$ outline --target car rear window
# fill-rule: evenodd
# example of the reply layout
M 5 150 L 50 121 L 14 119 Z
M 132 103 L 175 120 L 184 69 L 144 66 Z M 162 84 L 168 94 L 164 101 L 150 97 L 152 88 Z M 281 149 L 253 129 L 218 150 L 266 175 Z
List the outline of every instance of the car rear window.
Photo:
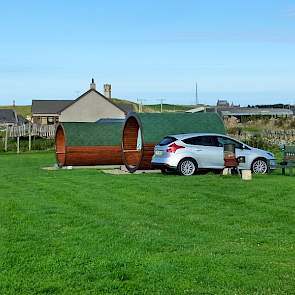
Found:
M 171 137 L 167 136 L 169 137 L 164 137 L 159 144 L 161 146 L 169 145 L 170 144 L 177 140 L 176 138 L 172 137 Z

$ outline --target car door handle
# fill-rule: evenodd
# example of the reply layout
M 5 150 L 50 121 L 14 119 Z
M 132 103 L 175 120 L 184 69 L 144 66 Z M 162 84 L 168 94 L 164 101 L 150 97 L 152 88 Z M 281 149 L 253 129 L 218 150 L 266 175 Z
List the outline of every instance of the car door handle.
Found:
M 198 151 L 202 151 L 204 150 L 198 149 L 195 150 Z

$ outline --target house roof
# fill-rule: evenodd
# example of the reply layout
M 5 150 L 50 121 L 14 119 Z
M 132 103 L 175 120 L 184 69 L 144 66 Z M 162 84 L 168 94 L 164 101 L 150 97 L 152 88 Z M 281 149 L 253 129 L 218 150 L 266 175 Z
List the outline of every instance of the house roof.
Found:
M 98 120 L 94 123 L 103 123 L 107 124 L 107 123 L 111 124 L 116 123 L 121 123 L 123 124 L 125 120 L 126 119 L 114 118 L 102 118 Z
M 123 110 L 124 110 L 126 114 L 130 112 L 134 112 L 135 110 L 135 108 L 133 104 L 129 103 L 124 103 L 123 101 L 123 103 L 116 101 L 114 102 L 116 106 L 117 106 Z
M 132 104 L 128 103 L 113 101 L 94 89 L 90 89 L 84 93 L 76 99 L 74 100 L 32 100 L 32 114 L 59 114 L 62 112 L 92 91 L 93 91 L 98 94 L 103 98 L 126 114 L 134 111 L 134 107 Z
M 32 100 L 32 114 L 57 114 L 63 109 L 71 104 L 72 104 L 73 100 Z
M 12 109 L 0 109 L 0 123 L 9 123 L 14 124 L 18 123 L 18 118 L 16 112 Z
M 76 99 L 71 101 L 70 103 L 60 110 L 60 112 L 64 111 L 65 110 L 72 105 L 81 99 L 88 94 L 93 91 L 97 94 L 101 96 L 102 98 L 106 100 L 113 105 L 119 109 L 126 114 L 126 111 L 118 105 L 113 102 L 113 101 L 102 94 L 95 89 L 93 89 L 91 88 Z

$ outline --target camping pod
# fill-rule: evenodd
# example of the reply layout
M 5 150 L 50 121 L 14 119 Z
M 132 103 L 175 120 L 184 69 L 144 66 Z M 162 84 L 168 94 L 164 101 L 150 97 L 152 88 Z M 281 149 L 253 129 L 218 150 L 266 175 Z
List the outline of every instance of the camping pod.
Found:
M 55 138 L 56 154 L 56 159 L 59 166 L 75 166 L 98 165 L 113 165 L 122 164 L 121 147 L 122 128 L 124 120 L 102 119 L 94 123 L 61 123 L 57 126 Z
M 216 113 L 207 113 L 129 113 L 125 121 L 123 129 L 122 148 L 122 152 L 123 162 L 129 172 L 134 172 L 137 170 L 145 170 L 152 169 L 151 162 L 155 145 L 159 143 L 164 136 L 183 133 L 199 133 L 203 132 L 208 133 L 214 133 L 225 134 L 225 128 L 221 117 Z

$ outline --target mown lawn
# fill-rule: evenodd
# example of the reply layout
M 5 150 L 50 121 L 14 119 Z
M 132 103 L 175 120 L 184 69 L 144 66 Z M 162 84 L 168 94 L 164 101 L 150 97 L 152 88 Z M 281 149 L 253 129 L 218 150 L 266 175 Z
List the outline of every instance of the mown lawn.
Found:
M 54 156 L 51 152 L 19 155 L 0 155 L 0 294 L 295 294 L 295 177 L 284 177 L 277 175 L 255 177 L 252 182 L 243 182 L 236 177 L 221 177 L 217 175 L 198 175 L 193 177 L 165 176 L 155 174 L 114 176 L 91 170 L 44 171 L 39 168 L 54 163 Z

